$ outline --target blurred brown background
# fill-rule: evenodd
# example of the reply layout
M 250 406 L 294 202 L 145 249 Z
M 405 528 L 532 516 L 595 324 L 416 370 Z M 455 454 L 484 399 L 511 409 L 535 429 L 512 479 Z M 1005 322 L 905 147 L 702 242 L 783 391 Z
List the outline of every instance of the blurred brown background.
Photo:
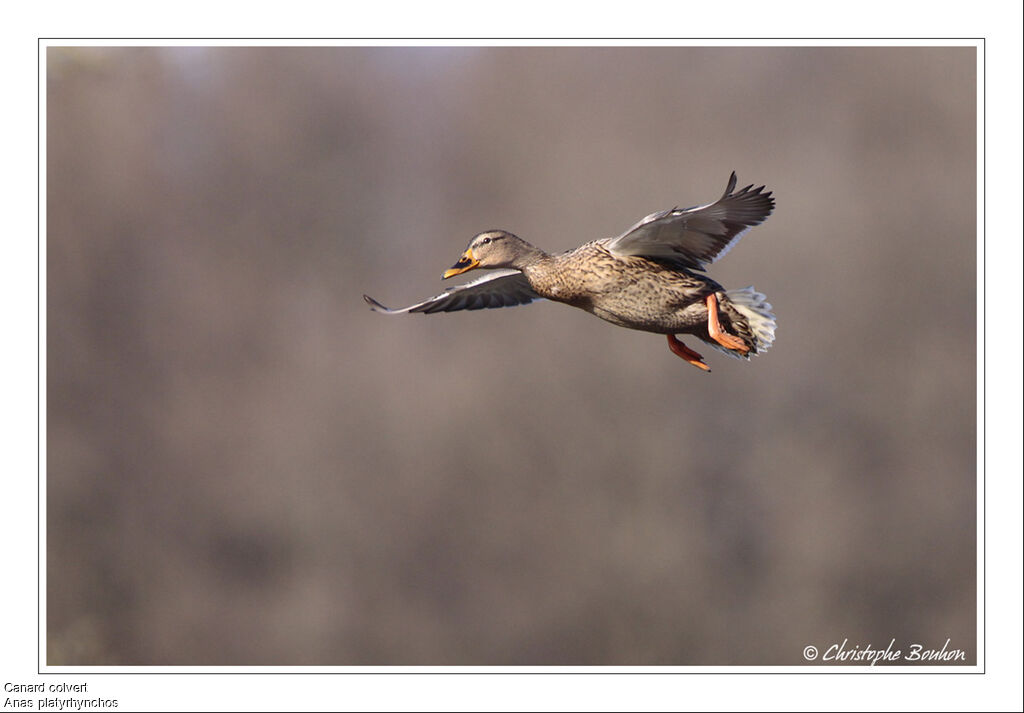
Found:
M 49 664 L 545 665 L 550 664 L 801 664 L 804 645 L 943 646 L 976 653 L 976 64 L 974 48 L 50 48 L 47 72 L 47 654 Z M 504 227 L 553 252 L 620 232 L 648 212 L 715 200 L 735 168 L 741 185 L 765 183 L 777 195 L 777 211 L 710 272 L 730 289 L 752 284 L 768 295 L 780 320 L 775 348 L 747 364 L 703 348 L 714 373 L 702 374 L 670 353 L 663 337 L 616 328 L 577 310 L 554 304 L 452 315 L 385 317 L 368 311 L 362 293 L 399 307 L 438 293 L 441 275 L 478 230 Z

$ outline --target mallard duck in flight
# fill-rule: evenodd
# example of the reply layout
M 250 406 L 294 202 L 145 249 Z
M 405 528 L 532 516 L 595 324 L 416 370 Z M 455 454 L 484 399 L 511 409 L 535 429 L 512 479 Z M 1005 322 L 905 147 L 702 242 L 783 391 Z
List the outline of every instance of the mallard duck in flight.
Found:
M 765 352 L 774 341 L 775 318 L 764 296 L 750 287 L 729 291 L 703 273 L 707 267 L 727 253 L 748 229 L 763 222 L 774 209 L 772 194 L 752 185 L 735 192 L 737 177 L 733 171 L 723 196 L 713 203 L 686 209 L 672 209 L 651 214 L 617 237 L 596 240 L 559 255 L 551 255 L 505 230 L 490 230 L 476 235 L 455 265 L 443 273 L 444 280 L 477 268 L 498 269 L 494 273 L 448 290 L 428 300 L 402 309 L 389 309 L 364 294 L 372 309 L 387 314 L 445 312 L 514 306 L 545 299 L 578 307 L 618 326 L 667 335 L 670 351 L 701 370 L 710 371 L 702 356 L 683 344 L 676 335 L 689 334 L 735 357 L 746 358 Z

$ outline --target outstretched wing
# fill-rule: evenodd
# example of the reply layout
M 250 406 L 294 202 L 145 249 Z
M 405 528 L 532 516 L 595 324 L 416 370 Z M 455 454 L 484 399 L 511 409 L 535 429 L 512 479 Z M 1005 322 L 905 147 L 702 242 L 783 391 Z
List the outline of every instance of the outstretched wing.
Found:
M 533 290 L 521 272 L 513 270 L 501 270 L 465 284 L 449 288 L 444 292 L 426 301 L 401 309 L 389 309 L 367 295 L 363 297 L 374 311 L 388 314 L 449 312 L 463 310 L 473 310 L 506 307 L 526 304 L 543 298 Z
M 713 203 L 686 209 L 672 209 L 649 215 L 621 235 L 609 241 L 606 246 L 613 254 L 622 256 L 631 255 L 669 260 L 688 268 L 702 270 L 724 255 L 749 228 L 763 222 L 774 209 L 774 200 L 770 191 L 764 193 L 764 186 L 754 189 L 752 185 L 733 193 L 738 178 L 733 171 L 723 196 Z

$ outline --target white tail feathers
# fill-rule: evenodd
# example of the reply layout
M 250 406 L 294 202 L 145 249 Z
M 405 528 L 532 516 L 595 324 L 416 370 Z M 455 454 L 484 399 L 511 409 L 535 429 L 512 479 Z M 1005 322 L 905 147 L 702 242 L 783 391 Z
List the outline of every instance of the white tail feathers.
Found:
M 754 290 L 753 285 L 742 289 L 725 291 L 725 294 L 731 304 L 746 320 L 749 326 L 750 332 L 756 344 L 756 353 L 760 354 L 767 350 L 774 342 L 776 325 L 775 316 L 772 312 L 772 305 L 766 301 L 766 296 Z

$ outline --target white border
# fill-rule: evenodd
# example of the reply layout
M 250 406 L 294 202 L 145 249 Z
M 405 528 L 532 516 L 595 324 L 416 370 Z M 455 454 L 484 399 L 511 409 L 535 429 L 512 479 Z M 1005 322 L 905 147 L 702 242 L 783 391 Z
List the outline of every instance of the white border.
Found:
M 336 692 L 336 687 L 340 685 L 350 689 L 361 687 L 368 680 L 374 680 L 374 677 L 349 676 L 344 678 L 339 684 L 334 677 L 304 677 L 282 676 L 275 680 L 283 681 L 281 684 L 267 685 L 262 676 L 247 676 L 243 678 L 234 679 L 238 683 L 218 683 L 215 688 L 229 687 L 239 694 L 238 698 L 232 698 L 234 706 L 270 708 L 294 708 L 297 701 L 295 690 L 301 688 L 309 694 L 329 695 Z M 776 687 L 776 693 L 787 697 L 779 700 L 784 701 L 781 708 L 791 708 L 795 710 L 812 710 L 822 708 L 822 701 L 818 699 L 809 703 L 801 701 L 801 696 L 793 691 L 791 687 L 797 686 L 805 688 L 810 686 L 809 678 L 820 678 L 820 675 L 827 675 L 849 670 L 859 673 L 877 672 L 882 673 L 900 673 L 900 670 L 892 667 L 869 669 L 862 667 L 812 667 L 778 668 L 766 669 L 762 668 L 752 669 L 739 669 L 731 667 L 722 669 L 716 668 L 652 669 L 659 673 L 682 671 L 688 673 L 699 674 L 711 671 L 718 672 L 739 673 L 745 671 L 753 671 L 764 672 L 769 671 L 773 673 L 794 672 L 819 674 L 816 676 L 806 677 L 798 679 L 790 679 L 772 676 L 767 677 L 761 676 L 745 679 L 763 681 L 767 680 L 782 681 L 780 686 L 764 685 L 765 688 Z M 806 40 L 780 40 L 776 41 L 762 40 L 745 40 L 741 42 L 722 40 L 693 40 L 695 41 L 675 42 L 664 41 L 665 45 L 729 46 L 737 45 L 746 46 L 832 46 L 836 45 L 849 46 L 896 46 L 919 45 L 941 45 L 976 46 L 977 42 L 969 41 L 923 40 L 844 40 L 838 41 Z M 914 676 L 910 678 L 915 681 L 914 685 L 921 687 L 927 686 L 927 691 L 917 691 L 924 701 L 925 694 L 929 700 L 940 700 L 944 707 L 969 706 L 976 706 L 985 699 L 981 694 L 981 684 L 975 684 L 970 681 L 981 680 L 976 677 L 967 677 L 967 684 L 957 684 L 955 690 L 951 687 L 949 682 L 951 678 L 966 680 L 961 676 L 948 676 L 930 677 L 926 679 L 919 679 Z M 211 701 L 206 698 L 200 699 L 197 706 L 197 698 L 190 693 L 192 684 L 219 678 L 219 676 L 174 676 L 171 681 L 155 686 L 151 676 L 136 676 L 128 677 L 135 681 L 147 681 L 144 685 L 139 686 L 140 690 L 153 694 L 153 687 L 159 688 L 162 695 L 166 696 L 157 705 L 159 709 L 169 710 L 175 708 L 202 708 Z M 105 41 L 69 41 L 63 40 L 52 43 L 66 46 L 77 44 L 84 46 L 116 44 L 125 45 L 175 45 L 179 44 L 200 45 L 215 45 L 219 46 L 235 44 L 242 45 L 264 44 L 271 45 L 318 46 L 335 43 L 317 40 L 303 41 L 286 40 L 278 41 L 262 41 L 257 42 L 250 40 L 224 41 L 218 40 L 188 40 L 184 42 L 172 40 L 123 41 L 119 40 L 115 42 Z M 445 41 L 440 43 L 433 41 L 411 41 L 387 42 L 379 40 L 368 40 L 346 42 L 342 44 L 360 46 L 377 46 L 387 44 L 420 45 L 440 44 L 453 45 L 460 45 L 495 44 L 548 46 L 553 45 L 563 46 L 578 45 L 605 45 L 612 46 L 641 44 L 636 41 L 619 41 L 565 40 L 520 42 L 511 40 L 483 42 L 473 41 Z M 669 688 L 669 691 L 663 691 L 667 696 L 666 700 L 680 702 L 680 693 L 678 686 L 690 686 L 697 681 L 708 679 L 712 685 L 726 683 L 725 679 L 715 676 L 708 678 L 704 676 L 696 675 L 679 680 L 671 676 L 649 676 L 642 679 L 643 686 L 652 693 L 657 689 Z M 982 578 L 983 574 L 982 565 L 985 552 L 985 534 L 988 524 L 984 518 L 984 498 L 987 494 L 980 478 L 979 479 L 979 500 L 978 509 L 979 543 L 978 547 L 979 559 L 978 563 L 979 581 L 978 587 L 979 597 L 979 625 L 985 621 L 985 591 Z M 984 151 L 985 147 L 983 142 L 987 132 L 986 119 L 983 114 L 981 106 L 979 106 L 979 120 L 978 124 L 979 140 L 978 152 L 979 160 L 978 190 L 979 220 L 979 236 L 981 235 L 983 210 L 985 205 L 983 201 L 986 196 L 985 189 L 985 175 L 990 170 L 987 164 L 982 163 L 985 157 Z M 512 707 L 522 707 L 521 684 L 523 677 L 518 676 L 496 677 L 487 675 L 476 679 L 487 679 L 488 683 L 498 689 L 508 697 L 502 700 Z M 979 474 L 983 471 L 979 470 L 984 462 L 991 469 L 992 461 L 985 462 L 985 443 L 982 438 L 985 415 L 984 410 L 986 404 L 983 398 L 982 386 L 986 384 L 982 378 L 981 366 L 985 363 L 990 363 L 991 353 L 979 349 L 979 369 L 978 380 L 979 388 L 978 403 L 979 425 L 979 443 L 978 452 Z M 985 303 L 984 296 L 988 294 L 989 283 L 984 282 L 985 273 L 982 260 L 984 255 L 981 242 L 979 240 L 978 282 L 979 346 L 982 346 L 983 328 L 982 320 L 984 316 L 983 307 Z M 406 686 L 411 690 L 420 691 L 420 696 L 432 689 L 436 690 L 435 681 L 438 679 L 427 676 L 408 676 L 400 679 L 401 685 Z M 45 331 L 45 272 L 41 272 L 38 292 L 39 306 L 41 310 L 41 332 L 39 336 L 39 344 L 42 354 L 46 354 Z M 151 668 L 141 669 L 131 667 L 119 668 L 103 668 L 104 672 L 113 674 L 124 673 L 155 673 L 164 671 L 182 674 L 189 670 L 180 668 L 156 669 Z M 1015 78 L 1012 74 L 1009 82 L 993 81 L 993 77 L 988 78 L 989 86 L 997 86 L 1003 89 L 1015 86 L 1017 114 L 1019 118 L 1020 96 L 1020 81 L 1015 82 Z M 399 669 L 404 672 L 413 671 L 424 673 L 439 671 L 463 673 L 467 672 L 484 671 L 489 674 L 493 674 L 497 670 L 507 670 L 505 669 L 480 669 L 476 668 L 458 669 L 441 669 L 428 668 L 424 669 Z M 40 136 L 45 136 L 45 71 L 40 78 L 40 104 L 41 114 L 39 122 Z M 613 697 L 598 697 L 595 702 L 602 707 L 625 703 L 631 704 L 623 707 L 636 707 L 636 698 L 635 694 L 628 700 Z M 41 196 L 45 196 L 44 188 L 46 183 L 45 172 L 45 142 L 40 143 L 40 168 L 38 190 Z M 44 368 L 40 376 L 40 402 L 39 423 L 41 427 L 45 422 L 45 361 L 42 361 Z M 983 627 L 979 626 L 979 643 L 978 652 L 980 669 L 984 664 L 987 650 Z M 1011 553 L 1016 552 L 1018 556 L 1016 560 L 1012 558 L 1008 560 L 1004 559 L 1000 560 L 1000 566 L 1009 560 L 1016 569 L 1017 592 L 1019 592 L 1020 552 L 1020 545 L 1017 541 L 1016 550 L 1011 548 Z M 40 468 L 45 472 L 45 428 L 41 428 L 40 436 L 39 463 Z M 595 682 L 601 677 L 587 676 L 578 679 L 585 685 L 595 690 L 604 687 Z M 39 534 L 41 547 L 45 547 L 45 511 L 41 511 L 40 516 L 40 525 Z M 39 604 L 42 608 L 45 604 L 45 598 L 42 594 L 45 590 L 45 572 L 41 567 L 40 572 L 40 591 Z M 221 673 L 227 672 L 250 671 L 255 669 L 196 669 L 196 671 L 208 674 L 212 672 Z M 38 217 L 41 232 L 45 237 L 45 204 L 41 202 Z M 1010 420 L 1010 435 L 1017 438 L 1019 444 L 1020 430 L 1020 412 L 1018 408 L 1016 423 L 1016 436 L 1013 435 L 1015 422 Z M 271 672 L 296 673 L 295 669 L 262 668 L 254 670 L 263 673 Z M 458 702 L 448 698 L 438 707 L 459 710 Z M 979 93 L 983 91 L 982 82 L 984 76 L 983 57 L 979 56 Z M 882 695 L 888 697 L 892 692 L 892 687 L 882 683 L 876 684 Z M 648 669 L 620 668 L 601 669 L 602 672 L 619 671 L 633 673 Z M 829 686 L 844 688 L 843 680 L 828 676 Z M 88 675 L 90 680 L 95 679 L 98 685 L 103 686 L 103 681 L 112 681 L 110 677 Z M 552 669 L 517 668 L 509 670 L 519 673 L 541 670 L 549 673 Z M 41 67 L 45 69 L 45 50 L 48 45 L 44 43 L 40 46 L 40 55 Z M 71 674 L 69 669 L 49 668 L 43 669 L 48 673 Z M 328 668 L 330 669 L 301 669 L 310 673 L 317 672 L 334 672 L 347 669 Z M 906 679 L 900 677 L 883 676 L 872 678 L 872 681 L 888 680 L 897 681 Z M 371 700 L 371 705 L 366 705 L 367 701 L 362 701 L 360 706 L 373 711 L 382 709 Z M 1008 476 L 1019 478 L 1019 470 L 1015 471 L 1011 469 L 1009 472 L 1000 472 L 1000 476 L 1004 477 Z M 758 707 L 770 709 L 769 702 L 763 699 L 755 699 Z M 338 697 L 332 697 L 333 705 L 328 707 L 348 708 L 348 705 L 339 705 Z M 268 688 L 284 688 L 288 693 L 279 693 L 275 695 Z M 40 498 L 45 498 L 45 483 L 40 483 L 39 490 Z M 116 686 L 120 688 L 124 685 L 135 686 L 131 683 L 125 683 L 120 675 Z M 594 697 L 582 696 L 576 700 L 578 704 L 586 700 L 594 700 Z M 936 669 L 911 668 L 911 672 L 918 673 Z M 302 707 L 311 705 L 307 697 L 302 697 Z M 572 672 L 580 669 L 554 669 L 562 673 Z M 1018 134 L 1017 139 L 1018 152 L 1015 152 L 1019 163 L 1020 151 L 1019 153 L 1020 137 Z M 371 669 L 383 672 L 390 672 L 396 670 L 389 668 Z M 1018 60 L 1016 70 L 1016 79 L 1020 79 L 1020 69 Z M 940 667 L 938 670 L 945 674 L 951 673 L 948 668 Z M 1015 233 L 1019 225 L 1019 218 L 1013 221 Z M 1010 101 L 1012 107 L 1015 94 L 1011 90 Z M 360 673 L 366 673 L 369 669 L 352 669 Z M 1016 388 L 1018 407 L 1020 396 L 1020 389 Z M 995 376 L 995 372 L 989 371 L 989 379 L 992 380 Z M 1020 384 L 1020 373 L 1018 369 L 1016 385 Z M 558 709 L 557 702 L 549 702 L 553 708 Z M 956 671 L 971 670 L 964 667 L 957 667 Z M 656 45 L 662 44 L 663 41 L 654 41 L 649 44 Z M 1017 460 L 1011 462 L 1020 466 L 1019 453 Z M 386 700 L 382 698 L 377 701 L 378 704 L 383 704 Z M 993 304 L 992 297 L 988 296 L 988 304 Z M 45 255 L 45 241 L 42 247 L 42 255 Z M 1019 662 L 1020 651 L 1018 647 L 1016 654 Z M 1019 308 L 1019 293 L 1015 303 Z M 547 676 L 543 679 L 551 680 L 556 677 Z M 375 679 L 378 680 L 385 679 L 391 677 L 386 676 Z M 1019 122 L 1015 127 L 1019 135 Z M 1013 119 L 1014 115 L 1011 111 L 1008 115 Z M 1019 177 L 1021 171 L 1017 170 L 1015 174 Z M 1012 595 L 1015 591 L 1012 587 L 1009 591 Z M 1019 672 L 1019 666 L 1011 669 Z M 996 540 L 991 540 L 994 549 Z M 989 245 L 989 256 L 993 250 Z M 452 677 L 441 677 L 450 681 Z M 1013 142 L 1009 147 L 1012 154 Z M 396 697 L 392 696 L 388 699 L 393 701 Z M 1011 579 L 1015 574 L 1011 569 Z M 536 677 L 528 676 L 525 679 L 531 679 Z M 314 708 L 319 709 L 316 704 L 312 704 Z M 996 205 L 1008 205 L 1003 202 Z M 582 669 L 590 672 L 594 669 Z M 1011 514 L 1016 513 L 1016 510 L 1011 510 Z M 1018 636 L 1021 628 L 1017 627 Z M 1018 365 L 1020 352 L 1018 348 Z M 41 609 L 41 613 L 45 614 L 45 610 Z M 189 693 L 181 693 L 182 689 Z M 1012 653 L 1009 648 L 1006 653 Z M 474 704 L 479 705 L 478 699 Z M 1009 20 L 1013 24 L 1013 17 Z M 1016 523 L 1019 527 L 1019 518 Z M 1019 206 L 1019 193 L 1017 203 Z M 1013 175 L 1012 171 L 1006 172 Z M 1015 264 L 1020 265 L 1020 260 Z M 1011 386 L 1016 382 L 1011 381 Z M 1014 60 L 1013 55 L 1009 59 Z M 1016 256 L 1019 256 L 1019 248 Z M 1006 394 L 1002 394 L 1005 400 Z M 1019 494 L 1019 488 L 1015 491 Z M 649 699 L 644 697 L 645 702 Z M 1010 205 L 1014 205 L 1011 200 Z M 1010 533 L 1011 536 L 1016 533 Z

